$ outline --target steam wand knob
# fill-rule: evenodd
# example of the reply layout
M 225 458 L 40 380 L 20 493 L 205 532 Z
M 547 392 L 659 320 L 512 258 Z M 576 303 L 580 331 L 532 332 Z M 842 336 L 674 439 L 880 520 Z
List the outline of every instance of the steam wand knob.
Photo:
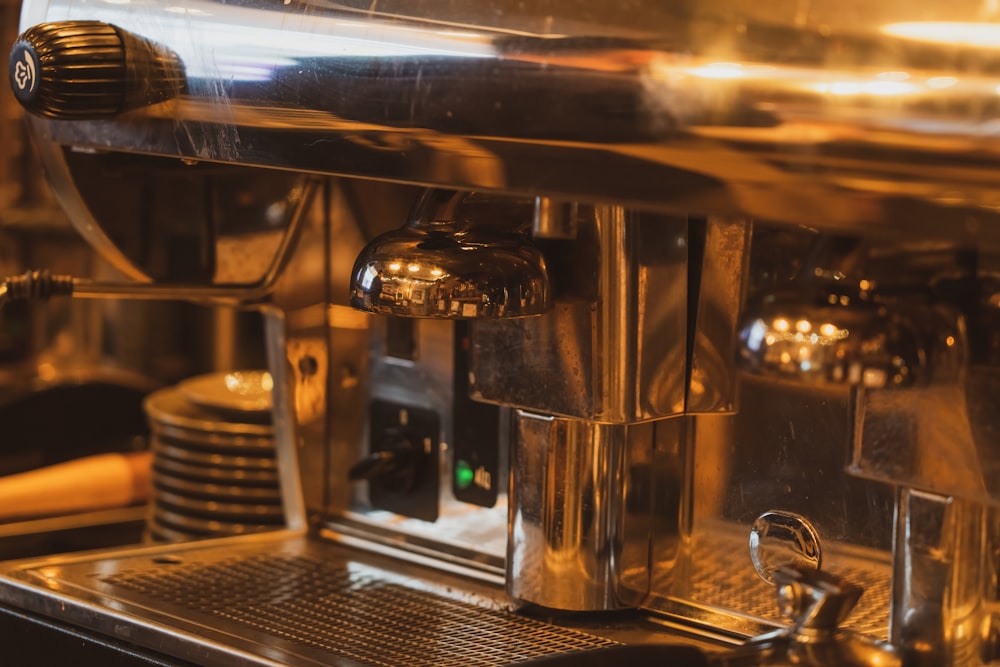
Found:
M 185 84 L 184 68 L 179 56 L 162 46 L 111 24 L 89 20 L 74 20 L 39 24 L 30 28 L 20 35 L 13 45 L 9 63 L 9 78 L 16 99 L 30 113 L 48 118 L 67 120 L 88 120 L 112 118 L 121 113 L 166 101 L 180 93 Z

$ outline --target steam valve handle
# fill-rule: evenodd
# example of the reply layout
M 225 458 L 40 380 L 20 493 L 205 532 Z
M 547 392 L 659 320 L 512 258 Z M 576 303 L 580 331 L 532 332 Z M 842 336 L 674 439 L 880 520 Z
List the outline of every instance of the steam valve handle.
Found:
M 417 462 L 419 450 L 404 434 L 395 429 L 390 429 L 379 440 L 378 447 L 353 465 L 348 472 L 348 478 L 353 481 L 366 480 L 379 484 L 388 490 L 398 493 L 407 493 L 415 486 Z
M 15 97 L 29 113 L 53 119 L 78 120 L 108 119 L 128 111 L 162 102 L 175 97 L 183 90 L 185 83 L 183 64 L 178 56 L 163 46 L 101 21 L 73 20 L 39 24 L 30 28 L 20 35 L 12 47 L 9 66 L 9 78 Z

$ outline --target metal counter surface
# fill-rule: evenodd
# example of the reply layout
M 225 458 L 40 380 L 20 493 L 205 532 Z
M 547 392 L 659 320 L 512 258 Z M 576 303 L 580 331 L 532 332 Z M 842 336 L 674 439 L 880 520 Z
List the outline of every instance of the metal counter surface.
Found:
M 0 583 L 0 604 L 162 655 L 204 666 L 385 665 L 506 665 L 558 653 L 619 644 L 606 630 L 562 626 L 516 612 L 496 585 L 385 558 L 370 552 L 281 531 L 250 536 L 6 563 Z

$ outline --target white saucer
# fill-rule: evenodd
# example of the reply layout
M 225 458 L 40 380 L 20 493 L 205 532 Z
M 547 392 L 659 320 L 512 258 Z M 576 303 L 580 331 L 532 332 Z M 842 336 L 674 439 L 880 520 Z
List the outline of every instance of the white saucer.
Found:
M 273 381 L 269 372 L 253 370 L 201 375 L 181 381 L 176 388 L 190 401 L 203 408 L 241 412 L 265 412 L 271 410 Z

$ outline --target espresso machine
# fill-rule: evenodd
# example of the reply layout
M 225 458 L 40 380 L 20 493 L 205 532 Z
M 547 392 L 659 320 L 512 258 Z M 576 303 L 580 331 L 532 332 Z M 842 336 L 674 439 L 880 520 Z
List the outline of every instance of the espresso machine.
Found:
M 183 299 L 264 313 L 284 528 L 270 532 L 6 562 L 0 568 L 0 626 L 44 664 L 91 654 L 130 665 L 426 665 L 593 664 L 963 666 L 1000 663 L 1000 446 L 1000 6 L 991 1 L 829 2 L 510 2 L 123 0 L 25 0 L 8 71 L 56 197 L 75 227 L 128 280 L 106 281 L 33 273 L 7 279 L 0 293 L 18 297 Z

